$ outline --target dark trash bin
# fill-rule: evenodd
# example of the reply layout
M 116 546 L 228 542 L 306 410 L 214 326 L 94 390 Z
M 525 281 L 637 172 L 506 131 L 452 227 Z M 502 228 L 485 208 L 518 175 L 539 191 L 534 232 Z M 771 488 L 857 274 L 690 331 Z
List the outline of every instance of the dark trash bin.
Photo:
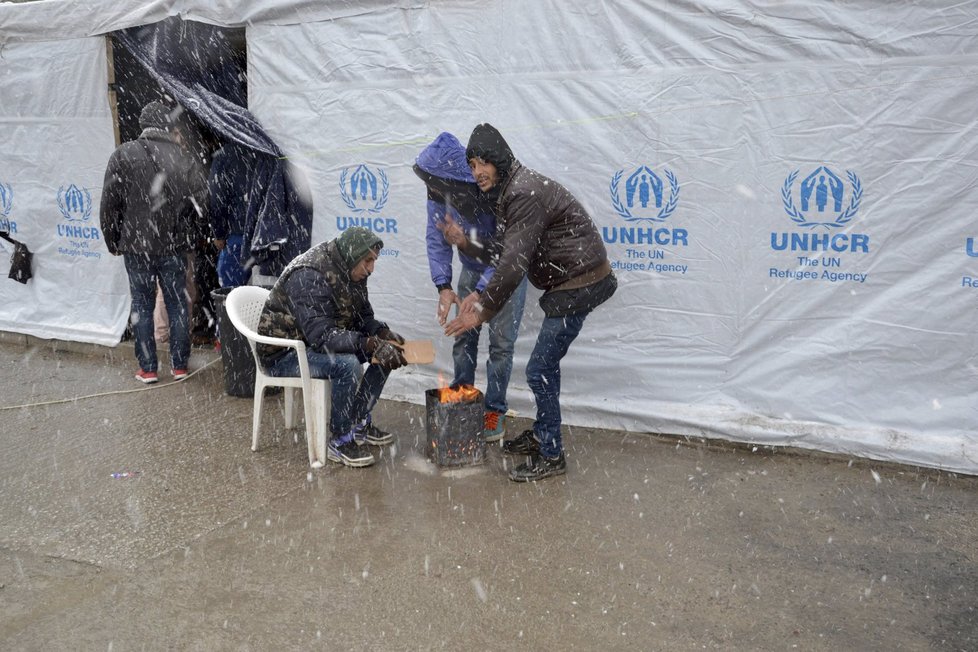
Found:
M 218 315 L 218 335 L 220 343 L 225 393 L 237 397 L 253 397 L 255 384 L 255 363 L 248 340 L 233 325 L 227 313 L 225 303 L 227 295 L 235 288 L 231 287 L 222 287 L 211 292 L 211 297 Z

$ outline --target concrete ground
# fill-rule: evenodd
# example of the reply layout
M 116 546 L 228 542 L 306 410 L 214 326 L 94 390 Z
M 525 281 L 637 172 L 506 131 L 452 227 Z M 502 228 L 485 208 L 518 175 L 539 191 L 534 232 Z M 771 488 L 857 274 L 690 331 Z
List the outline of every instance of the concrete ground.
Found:
M 144 388 L 132 379 L 132 350 L 57 351 L 51 343 L 7 337 L 0 349 L 0 650 L 412 650 L 416 649 L 863 650 L 978 650 L 978 479 L 929 470 L 789 451 L 726 446 L 682 438 L 566 427 L 568 475 L 528 485 L 511 483 L 504 472 L 512 462 L 493 448 L 483 466 L 448 471 L 425 461 L 424 407 L 383 400 L 374 418 L 398 437 L 374 467 L 309 469 L 302 431 L 284 430 L 280 397 L 269 397 L 260 451 L 250 452 L 251 400 L 224 395 L 220 360 L 212 351 L 195 351 L 190 379 Z M 519 419 L 511 433 L 529 425 Z

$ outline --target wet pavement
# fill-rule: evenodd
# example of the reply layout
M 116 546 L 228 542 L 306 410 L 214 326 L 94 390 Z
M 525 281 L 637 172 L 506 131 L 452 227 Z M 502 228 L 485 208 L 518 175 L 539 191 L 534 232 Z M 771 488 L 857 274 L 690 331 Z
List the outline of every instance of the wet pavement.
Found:
M 224 395 L 220 358 L 213 351 L 195 350 L 188 380 L 172 382 L 164 365 L 161 383 L 146 389 L 133 379 L 132 348 L 56 351 L 51 342 L 7 337 L 0 348 L 0 650 L 608 649 L 677 650 L 977 650 L 978 641 L 978 477 L 800 452 L 712 444 L 701 440 L 566 427 L 568 475 L 526 485 L 509 482 L 504 472 L 513 463 L 492 446 L 485 465 L 452 470 L 436 467 L 424 458 L 424 406 L 382 400 L 374 420 L 398 436 L 370 469 L 309 468 L 303 430 L 285 430 L 280 396 L 268 398 L 259 452 L 250 451 L 252 400 Z M 513 435 L 530 423 L 518 418 L 509 427 Z

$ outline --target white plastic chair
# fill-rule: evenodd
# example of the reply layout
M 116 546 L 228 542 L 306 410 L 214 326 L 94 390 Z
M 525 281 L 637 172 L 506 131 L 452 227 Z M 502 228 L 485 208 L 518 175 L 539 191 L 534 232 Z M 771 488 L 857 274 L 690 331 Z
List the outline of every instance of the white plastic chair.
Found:
M 301 341 L 261 335 L 257 333 L 258 322 L 270 290 L 255 286 L 241 286 L 233 289 L 226 297 L 225 305 L 229 318 L 237 330 L 248 339 L 256 367 L 252 450 L 257 451 L 265 388 L 275 386 L 283 387 L 285 395 L 285 423 L 287 428 L 295 427 L 294 400 L 296 391 L 301 390 L 310 465 L 314 468 L 321 468 L 326 458 L 326 444 L 330 410 L 330 400 L 331 384 L 329 380 L 310 377 L 305 343 Z M 268 344 L 296 349 L 300 370 L 300 377 L 274 377 L 265 373 L 258 361 L 257 343 Z

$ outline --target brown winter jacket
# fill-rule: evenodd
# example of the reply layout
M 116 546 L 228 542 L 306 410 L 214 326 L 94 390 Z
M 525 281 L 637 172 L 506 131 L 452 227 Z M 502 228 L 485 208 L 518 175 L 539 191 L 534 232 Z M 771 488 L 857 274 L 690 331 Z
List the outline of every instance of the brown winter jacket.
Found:
M 514 161 L 500 191 L 497 209 L 497 226 L 502 242 L 494 274 L 480 298 L 486 320 L 498 312 L 513 293 L 525 274 L 534 286 L 545 291 L 569 289 L 591 285 L 607 276 L 611 272 L 605 247 L 597 228 L 579 201 L 560 184 Z

